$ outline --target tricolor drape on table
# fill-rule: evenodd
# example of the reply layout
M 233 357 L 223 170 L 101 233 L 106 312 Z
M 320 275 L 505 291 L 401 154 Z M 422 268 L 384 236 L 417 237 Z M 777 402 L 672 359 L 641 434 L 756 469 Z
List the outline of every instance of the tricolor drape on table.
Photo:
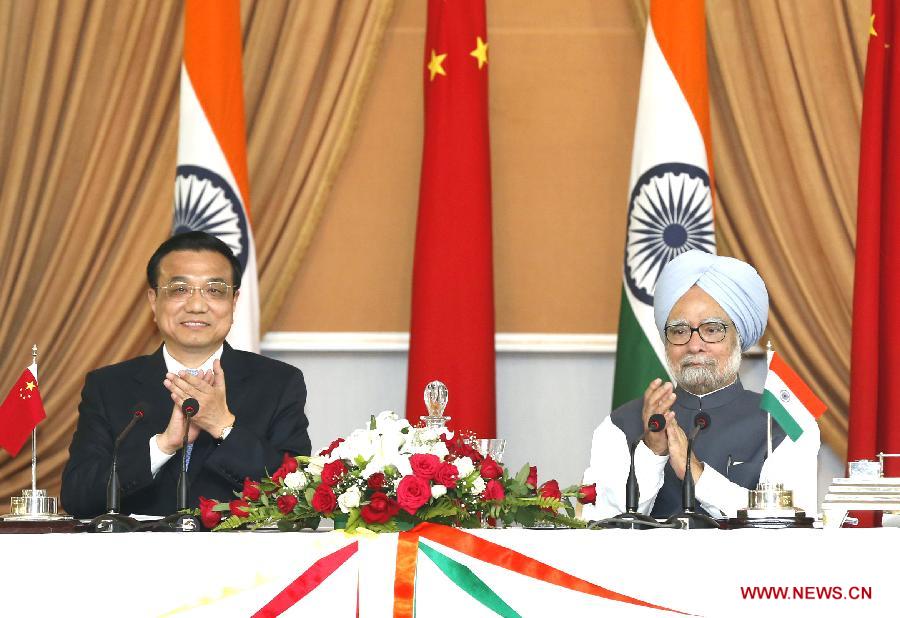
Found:
M 237 349 L 259 351 L 259 307 L 256 259 L 249 213 L 249 191 L 243 97 L 240 9 L 239 0 L 187 0 L 185 4 L 184 53 L 181 75 L 180 122 L 175 192 L 173 234 L 198 229 L 215 235 L 229 245 L 243 267 L 242 282 L 233 325 L 227 341 Z
M 897 389 L 897 378 L 900 374 L 900 330 L 894 325 L 900 310 L 900 134 L 900 63 L 893 63 L 896 35 L 900 27 L 900 12 L 891 0 L 873 0 L 862 113 L 851 361 L 851 384 L 848 447 L 848 460 L 871 459 L 879 452 L 900 453 L 900 393 Z M 900 476 L 900 460 L 888 458 L 886 462 L 886 476 Z
M 450 398 L 447 411 L 453 428 L 471 430 L 481 437 L 495 437 L 495 376 L 490 156 L 488 117 L 488 49 L 484 0 L 429 1 L 424 67 L 425 129 L 413 276 L 412 308 L 406 414 L 414 422 L 424 410 L 423 389 L 427 383 L 438 378 L 448 386 Z
M 33 430 L 46 416 L 37 382 L 37 364 L 34 363 L 24 370 L 0 406 L 0 447 L 7 451 L 13 458 L 17 455 Z
M 651 379 L 667 376 L 663 344 L 654 324 L 653 311 L 653 294 L 662 267 L 675 256 L 692 248 L 715 253 L 713 218 L 712 172 L 704 4 L 702 0 L 686 0 L 679 2 L 652 0 L 647 27 L 632 159 L 624 267 L 613 398 L 613 408 L 641 396 Z

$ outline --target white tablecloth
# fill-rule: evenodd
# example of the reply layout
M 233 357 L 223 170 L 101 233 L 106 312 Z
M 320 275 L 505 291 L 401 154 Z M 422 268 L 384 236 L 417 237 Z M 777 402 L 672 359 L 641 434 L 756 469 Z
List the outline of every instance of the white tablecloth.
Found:
M 358 552 L 283 616 L 356 616 L 358 594 L 360 617 L 392 616 L 397 534 L 348 536 L 341 532 L 295 533 L 177 533 L 0 535 L 1 615 L 57 616 L 251 616 L 320 558 L 358 541 Z M 701 616 L 900 616 L 900 594 L 895 555 L 900 549 L 900 529 L 846 530 L 633 531 L 511 530 L 474 531 L 481 537 L 616 592 L 679 611 Z M 522 616 L 647 616 L 667 613 L 564 589 L 464 555 L 428 540 L 427 544 L 465 565 Z M 495 615 L 452 582 L 420 551 L 416 583 L 416 616 L 462 617 Z M 781 586 L 768 594 L 786 594 L 794 599 L 748 599 L 753 587 Z

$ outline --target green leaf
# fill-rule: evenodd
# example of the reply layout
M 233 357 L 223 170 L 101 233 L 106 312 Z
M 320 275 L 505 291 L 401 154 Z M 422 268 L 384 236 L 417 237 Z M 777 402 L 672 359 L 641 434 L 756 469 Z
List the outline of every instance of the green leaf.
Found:
M 515 480 L 523 485 L 524 485 L 528 477 L 530 470 L 530 464 L 526 463 L 515 476 Z
M 346 531 L 351 532 L 361 525 L 360 522 L 361 520 L 360 511 L 357 507 L 350 510 L 350 511 L 346 525 Z
M 451 500 L 444 495 L 419 514 L 422 521 L 427 521 L 442 517 L 456 517 L 465 513 L 464 509 L 457 505 Z
M 232 530 L 241 527 L 245 523 L 245 519 L 232 515 L 221 522 L 214 529 L 214 531 Z

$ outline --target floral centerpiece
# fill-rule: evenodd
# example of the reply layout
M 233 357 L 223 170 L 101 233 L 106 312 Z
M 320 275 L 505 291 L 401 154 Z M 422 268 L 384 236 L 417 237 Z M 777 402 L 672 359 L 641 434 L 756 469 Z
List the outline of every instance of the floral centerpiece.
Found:
M 276 526 L 285 531 L 317 527 L 321 518 L 335 519 L 335 526 L 351 531 L 361 527 L 382 533 L 408 529 L 423 521 L 471 528 L 517 524 L 528 526 L 544 523 L 584 528 L 584 522 L 575 518 L 573 499 L 592 504 L 596 498 L 595 486 L 573 486 L 562 489 L 554 479 L 538 485 L 536 468 L 526 464 L 514 477 L 499 461 L 483 456 L 470 444 L 445 428 L 438 429 L 414 427 L 390 411 L 372 418 L 368 427 L 336 440 L 316 456 L 284 457 L 282 464 L 272 475 L 257 481 L 246 478 L 242 491 L 229 503 L 201 498 L 197 513 L 206 527 L 217 530 Z

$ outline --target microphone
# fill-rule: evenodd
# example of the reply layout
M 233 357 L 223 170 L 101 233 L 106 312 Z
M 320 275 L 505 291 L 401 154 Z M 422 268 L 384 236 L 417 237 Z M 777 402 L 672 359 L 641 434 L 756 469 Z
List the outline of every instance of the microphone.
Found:
M 644 529 L 660 527 L 654 518 L 638 512 L 639 500 L 639 487 L 636 476 L 634 459 L 635 450 L 644 436 L 640 435 L 629 444 L 630 466 L 625 489 L 625 511 L 616 516 L 595 522 L 591 522 L 588 527 L 636 529 Z M 647 429 L 655 434 L 665 429 L 666 421 L 664 415 L 656 413 L 648 419 Z
M 706 429 L 711 423 L 711 417 L 705 412 L 701 411 L 694 417 L 694 428 L 689 437 L 689 442 L 692 442 L 702 430 Z
M 182 404 L 181 408 L 185 417 L 184 430 L 182 442 L 182 458 L 180 474 L 178 484 L 178 497 L 177 508 L 179 511 L 187 508 L 188 496 L 187 463 L 188 435 L 190 427 L 191 419 L 199 410 L 199 402 L 194 398 L 187 398 Z
M 90 532 L 122 532 L 134 530 L 138 523 L 135 519 L 119 514 L 121 485 L 119 479 L 117 467 L 118 452 L 121 444 L 137 423 L 143 419 L 147 404 L 142 401 L 134 406 L 131 420 L 115 439 L 111 466 L 106 491 L 106 514 L 98 516 L 91 521 Z
M 652 432 L 656 433 L 664 429 L 666 425 L 665 417 L 661 414 L 657 413 L 650 416 L 648 423 L 648 429 Z
M 695 440 L 703 430 L 707 429 L 711 424 L 711 418 L 708 413 L 700 411 L 694 416 L 694 427 L 689 436 L 686 457 L 686 466 L 682 486 L 682 512 L 673 516 L 670 520 L 681 520 L 683 528 L 720 528 L 719 524 L 712 518 L 705 514 L 696 512 L 695 485 L 691 467 L 693 452 L 693 445 Z
M 200 406 L 198 401 L 194 398 L 188 398 L 182 403 L 181 410 L 185 417 L 184 431 L 182 441 L 182 449 L 181 466 L 177 488 L 177 507 L 176 512 L 145 528 L 150 531 L 183 532 L 193 532 L 201 530 L 200 520 L 196 516 L 181 512 L 187 509 L 188 497 L 187 459 L 188 441 L 191 418 L 199 412 Z
M 630 444 L 630 468 L 626 483 L 626 513 L 637 513 L 639 501 L 639 486 L 636 477 L 634 458 L 636 449 L 643 436 L 640 436 Z M 662 414 L 656 413 L 649 418 L 647 427 L 650 432 L 657 433 L 665 429 L 666 423 L 665 417 Z
M 189 418 L 195 415 L 199 410 L 199 402 L 194 398 L 187 398 L 182 404 L 182 412 Z

